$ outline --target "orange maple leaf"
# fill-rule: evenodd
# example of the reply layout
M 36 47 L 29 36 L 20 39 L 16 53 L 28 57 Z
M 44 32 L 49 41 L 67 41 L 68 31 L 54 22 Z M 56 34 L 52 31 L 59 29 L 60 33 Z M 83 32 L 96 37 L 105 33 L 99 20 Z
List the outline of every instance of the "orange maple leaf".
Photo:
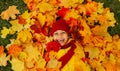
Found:
M 1 18 L 7 20 L 9 20 L 9 18 L 15 19 L 16 18 L 16 14 L 20 14 L 19 9 L 18 11 L 17 6 L 16 6 L 12 5 L 14 6 L 9 6 L 9 8 L 1 13 Z

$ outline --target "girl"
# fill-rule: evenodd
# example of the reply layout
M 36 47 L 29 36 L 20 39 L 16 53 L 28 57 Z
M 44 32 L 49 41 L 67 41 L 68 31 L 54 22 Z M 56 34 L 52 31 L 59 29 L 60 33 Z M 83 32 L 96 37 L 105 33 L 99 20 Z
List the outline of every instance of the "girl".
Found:
M 81 60 L 85 57 L 83 50 L 82 51 L 82 46 L 77 42 L 74 40 L 70 38 L 70 34 L 69 29 L 70 29 L 68 23 L 66 23 L 66 21 L 62 19 L 57 20 L 52 26 L 51 35 L 52 37 L 53 35 L 53 41 L 52 41 L 48 43 L 46 48 L 47 52 L 45 56 L 45 60 L 48 62 L 46 67 L 47 69 L 47 71 L 83 71 L 87 70 L 85 71 L 90 71 L 90 70 L 86 63 Z

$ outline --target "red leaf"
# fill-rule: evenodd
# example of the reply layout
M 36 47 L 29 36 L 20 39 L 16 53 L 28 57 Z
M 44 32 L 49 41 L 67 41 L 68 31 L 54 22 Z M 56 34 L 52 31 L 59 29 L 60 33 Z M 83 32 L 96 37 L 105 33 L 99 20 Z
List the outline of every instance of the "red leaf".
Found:
M 78 25 L 78 21 L 74 18 L 71 18 L 67 21 L 71 27 L 76 26 Z
M 30 27 L 33 31 L 34 30 L 35 33 L 40 33 L 41 31 L 39 27 L 35 24 Z
M 68 11 L 70 9 L 63 7 L 61 8 L 63 9 L 58 10 L 57 14 L 62 17 L 64 17 Z

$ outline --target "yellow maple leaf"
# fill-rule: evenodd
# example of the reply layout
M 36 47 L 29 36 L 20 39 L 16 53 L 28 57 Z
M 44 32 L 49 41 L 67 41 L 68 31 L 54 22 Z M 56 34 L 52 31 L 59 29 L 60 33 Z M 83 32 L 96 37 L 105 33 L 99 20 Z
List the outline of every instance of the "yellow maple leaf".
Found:
M 7 38 L 5 37 L 9 34 L 10 30 L 8 28 L 4 27 L 3 26 L 3 30 L 1 30 L 1 35 L 2 33 L 1 37 L 3 38 Z
M 51 14 L 46 14 L 46 18 L 47 26 L 51 26 L 52 25 L 54 21 L 52 20 L 54 20 L 54 16 L 50 15 Z
M 93 47 L 89 45 L 85 48 L 86 53 L 87 52 L 89 52 L 89 57 L 90 59 L 97 58 L 98 58 L 98 56 L 100 52 L 100 51 L 97 47 Z
M 77 5 L 74 4 L 78 3 L 79 4 L 83 2 L 85 0 L 60 0 L 60 6 L 63 6 L 69 8 Z
M 103 34 L 105 35 L 103 36 L 108 35 L 107 29 L 109 26 L 113 26 L 111 27 L 115 26 L 116 21 L 114 17 L 114 15 L 111 11 L 110 13 L 110 9 L 108 8 L 104 9 L 104 10 L 101 15 L 98 16 L 98 20 L 100 24 L 99 29 L 97 25 L 97 29 L 96 30 L 100 29 L 98 30 L 101 31 L 101 33 L 98 34 Z M 95 32 L 98 33 L 98 32 L 99 31 Z M 103 31 L 104 32 L 102 32 L 102 31 Z
M 69 0 L 60 0 L 60 6 L 63 6 L 68 8 L 69 6 L 70 8 L 69 4 Z
M 90 37 L 92 33 L 89 26 L 86 24 L 85 20 L 81 20 L 82 25 L 84 28 L 84 30 L 79 30 L 79 33 L 82 34 L 80 35 L 84 37 L 83 42 L 84 43 L 89 43 L 91 39 L 90 38 Z
M 67 12 L 67 13 L 64 18 L 65 20 L 69 20 L 71 18 L 75 18 L 76 20 L 79 16 L 78 12 L 76 10 L 72 9 L 71 11 Z
M 106 16 L 109 21 L 108 25 L 113 27 L 114 26 L 115 26 L 116 21 L 114 15 L 114 13 L 112 12 L 109 11 L 111 10 L 108 10 L 105 16 Z
M 42 58 L 37 61 L 38 63 L 38 67 L 44 69 L 46 64 L 46 61 Z
M 15 39 L 23 43 L 30 43 L 30 42 L 32 39 L 32 35 L 29 30 L 23 30 L 19 32 L 17 36 L 17 39 Z
M 24 12 L 21 16 L 26 20 L 27 24 L 30 24 L 31 18 L 33 16 L 33 12 L 28 13 L 28 10 Z
M 98 71 L 105 71 L 104 67 L 100 65 L 97 65 L 99 66 L 95 69 Z
M 12 66 L 12 69 L 15 71 L 23 71 L 25 67 L 24 66 L 24 62 L 21 61 L 17 58 L 12 58 L 11 62 Z
M 92 2 L 89 2 L 85 5 L 87 13 L 89 14 L 87 15 L 91 15 L 92 13 L 97 11 L 98 7 L 97 3 L 98 5 L 98 3 L 94 1 L 90 1 Z
M 9 6 L 9 8 L 1 13 L 1 18 L 7 20 L 9 20 L 9 18 L 15 19 L 16 18 L 16 14 L 20 14 L 19 9 L 18 11 L 17 6 L 16 6 L 12 5 L 14 6 Z
M 101 14 L 103 11 L 104 10 L 103 3 L 98 3 L 98 7 L 97 12 Z
M 20 60 L 23 61 L 27 58 L 27 53 L 24 52 L 20 52 L 19 57 Z
M 27 44 L 29 45 L 25 45 L 24 53 L 25 52 L 26 52 L 28 56 L 27 58 L 28 62 L 29 60 L 33 60 L 33 58 L 36 62 L 38 60 L 40 55 L 41 55 L 38 49 L 31 44 Z
M 82 13 L 84 17 L 85 15 L 86 17 L 86 10 L 85 5 L 81 4 L 77 7 L 79 9 L 77 9 L 81 15 Z
M 52 11 L 53 9 L 53 5 L 50 4 L 46 2 L 42 2 L 37 5 L 37 6 L 40 12 L 44 13 L 48 11 Z
M 112 37 L 110 35 L 107 31 L 107 27 L 109 26 L 105 25 L 103 26 L 96 26 L 93 28 L 91 30 L 92 33 L 99 36 L 103 36 L 106 42 L 107 41 L 112 41 Z
M 117 49 L 119 49 L 120 51 L 120 39 L 115 43 L 117 47 Z
M 95 13 L 91 14 L 91 16 L 87 18 L 87 22 L 88 20 L 87 24 L 91 26 L 95 26 L 94 25 L 96 21 L 97 23 L 99 14 L 97 12 L 93 12 Z
M 14 20 L 10 21 L 10 22 L 12 26 L 10 28 L 10 33 L 15 33 L 17 30 L 19 32 L 20 31 L 24 28 L 23 25 L 18 23 L 18 19 Z
M 42 27 L 45 23 L 45 17 L 46 19 L 45 15 L 44 15 L 41 13 L 38 14 L 38 19 Z
M 104 44 L 104 37 L 100 36 L 93 35 L 90 37 L 92 42 L 94 45 L 94 46 L 98 47 L 102 47 Z

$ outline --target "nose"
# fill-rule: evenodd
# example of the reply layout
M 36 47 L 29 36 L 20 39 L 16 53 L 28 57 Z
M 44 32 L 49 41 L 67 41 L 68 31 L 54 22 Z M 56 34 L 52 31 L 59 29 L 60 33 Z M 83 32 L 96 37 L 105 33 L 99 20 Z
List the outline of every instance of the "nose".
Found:
M 62 38 L 63 34 L 61 33 L 59 33 L 58 36 L 60 38 Z

